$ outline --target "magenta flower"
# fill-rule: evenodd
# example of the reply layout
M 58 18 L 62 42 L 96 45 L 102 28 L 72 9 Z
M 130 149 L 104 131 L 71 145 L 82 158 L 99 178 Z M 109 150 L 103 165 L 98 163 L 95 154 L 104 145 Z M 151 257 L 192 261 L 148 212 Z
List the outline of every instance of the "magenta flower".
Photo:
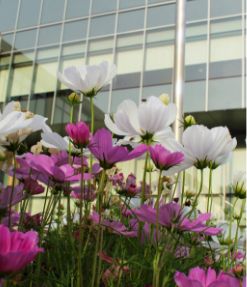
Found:
M 174 279 L 178 287 L 240 287 L 242 286 L 239 280 L 236 278 L 226 273 L 222 272 L 221 271 L 217 277 L 217 275 L 215 270 L 210 268 L 206 271 L 200 267 L 197 267 L 190 269 L 188 277 L 183 273 L 177 271 L 175 274 Z
M 0 225 L 0 273 L 10 273 L 15 272 L 20 270 L 30 263 L 34 260 L 37 254 L 43 251 L 43 249 L 38 247 L 38 235 L 35 231 L 31 231 L 24 233 L 16 231 L 11 232 L 8 228 L 3 225 Z
M 172 167 L 179 164 L 184 160 L 184 156 L 183 153 L 179 152 L 171 152 L 163 147 L 162 145 L 158 144 L 153 147 L 151 145 L 150 148 L 149 147 L 151 157 L 157 169 L 162 170 L 167 170 Z
M 40 194 L 44 192 L 44 186 L 40 185 L 37 181 L 31 178 L 26 178 L 24 181 L 24 187 L 26 191 L 30 194 L 35 195 Z
M 189 231 L 198 233 L 202 233 L 206 235 L 215 235 L 219 234 L 222 230 L 221 228 L 210 227 L 205 224 L 210 218 L 211 215 L 209 213 L 201 214 L 195 219 L 191 219 L 187 218 L 182 214 L 182 210 L 180 204 L 174 203 L 165 204 L 160 206 L 159 211 L 159 224 L 167 228 L 175 228 L 182 231 Z M 141 221 L 153 224 L 156 224 L 156 209 L 149 205 L 143 205 L 138 209 L 133 210 L 133 211 L 139 219 Z
M 92 153 L 99 161 L 101 167 L 105 169 L 109 169 L 113 167 L 117 162 L 127 161 L 131 159 L 133 159 L 142 155 L 147 149 L 146 145 L 141 144 L 136 148 L 132 151 L 130 153 L 126 147 L 118 146 L 113 146 L 112 141 L 112 137 L 111 132 L 103 128 L 99 130 L 95 133 L 95 134 L 91 140 L 89 147 L 89 148 Z
M 68 123 L 65 128 L 67 133 L 71 139 L 74 145 L 78 147 L 79 148 L 85 147 L 89 143 L 90 133 L 89 127 L 85 123 L 81 121 L 82 122 L 72 123 Z
M 8 186 L 2 189 L 0 193 L 0 209 L 10 208 L 12 206 L 23 200 L 25 197 L 24 193 L 23 192 L 24 187 L 23 184 L 20 184 L 15 186 L 12 194 L 12 186 Z

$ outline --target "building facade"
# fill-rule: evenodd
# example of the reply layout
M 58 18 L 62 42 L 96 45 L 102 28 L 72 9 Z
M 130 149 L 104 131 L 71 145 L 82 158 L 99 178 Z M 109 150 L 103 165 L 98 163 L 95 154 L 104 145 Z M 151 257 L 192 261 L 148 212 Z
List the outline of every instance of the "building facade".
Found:
M 176 10 L 176 1 L 172 0 L 0 0 L 0 103 L 18 99 L 24 108 L 48 117 L 51 124 L 55 129 L 63 131 L 63 124 L 69 121 L 69 107 L 66 100 L 69 91 L 57 79 L 57 72 L 71 65 L 94 64 L 106 59 L 117 64 L 117 75 L 112 84 L 104 89 L 96 98 L 96 124 L 100 127 L 105 112 L 114 112 L 121 101 L 128 98 L 138 102 L 152 94 L 157 95 L 164 93 L 172 94 L 173 84 L 172 82 Z M 209 126 L 226 125 L 230 128 L 232 134 L 238 138 L 239 148 L 232 162 L 237 161 L 240 169 L 245 168 L 244 151 L 246 98 L 246 0 L 187 0 L 186 11 L 185 81 L 184 112 L 195 114 L 198 121 Z M 82 106 L 77 110 L 76 117 L 87 120 L 89 115 L 89 105 L 86 98 Z M 229 166 L 221 176 L 226 177 L 236 166 Z

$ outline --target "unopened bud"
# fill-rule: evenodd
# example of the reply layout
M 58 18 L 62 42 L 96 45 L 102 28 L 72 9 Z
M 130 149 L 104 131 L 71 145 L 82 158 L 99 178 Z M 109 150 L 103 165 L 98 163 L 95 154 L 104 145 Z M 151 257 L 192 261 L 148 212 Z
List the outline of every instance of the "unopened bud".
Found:
M 170 101 L 170 98 L 168 94 L 164 93 L 162 93 L 159 97 L 159 98 L 166 107 L 169 103 Z
M 72 103 L 72 105 L 80 103 L 80 97 L 77 93 L 73 92 L 68 96 L 68 101 L 69 101 L 71 105 Z
M 184 120 L 184 129 L 185 129 L 193 125 L 196 125 L 197 124 L 195 118 L 191 115 L 189 115 L 185 117 Z

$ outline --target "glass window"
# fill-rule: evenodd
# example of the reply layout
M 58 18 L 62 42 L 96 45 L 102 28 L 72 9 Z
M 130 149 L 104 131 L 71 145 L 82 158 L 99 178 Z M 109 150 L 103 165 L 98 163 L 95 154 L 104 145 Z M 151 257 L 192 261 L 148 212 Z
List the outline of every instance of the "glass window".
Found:
M 89 65 L 97 65 L 101 63 L 103 61 L 113 62 L 113 54 L 111 53 L 105 53 L 107 54 L 93 55 L 89 55 Z
M 142 9 L 140 10 L 122 13 L 119 14 L 118 27 L 118 32 L 124 32 L 128 31 L 133 30 L 143 29 L 144 25 L 144 9 Z
M 159 96 L 164 93 L 169 95 L 170 97 L 171 93 L 172 85 L 170 84 L 163 84 L 165 85 L 160 85 L 147 87 L 143 87 L 143 91 L 142 98 L 145 99 L 146 99 L 152 95 Z
M 2 0 L 4 1 L 0 1 L 0 32 L 6 32 L 4 31 L 14 30 L 17 16 L 18 2 L 20 1 L 16 0 L 11 0 L 13 1 L 6 0 Z
M 114 33 L 115 21 L 115 15 L 111 15 L 109 16 L 105 16 L 92 18 L 91 21 L 91 28 L 90 35 L 93 36 L 99 36 L 103 35 L 112 34 Z
M 61 124 L 62 123 L 68 123 L 70 120 L 70 110 L 71 108 L 69 104 L 68 103 L 67 97 L 69 93 L 66 93 L 64 96 L 64 92 L 58 92 L 58 94 L 56 98 L 55 107 L 54 120 L 53 120 L 55 124 L 57 123 Z
M 86 16 L 88 15 L 90 4 L 90 0 L 67 0 L 66 17 L 66 19 L 81 17 Z
M 147 27 L 153 27 L 167 25 L 176 23 L 175 22 L 175 4 L 168 4 L 170 5 L 166 5 L 154 7 L 148 9 L 147 22 Z
M 29 48 L 33 48 L 35 46 L 35 42 L 36 38 L 37 29 L 32 29 L 34 30 L 30 30 L 21 32 L 17 32 L 16 35 L 14 47 L 17 51 L 18 50 Z
M 149 0 L 147 1 L 151 4 L 156 3 L 164 3 L 168 1 L 172 1 L 170 0 Z M 176 0 L 173 1 L 175 2 Z
M 117 54 L 117 73 L 120 74 L 127 74 L 135 72 L 139 72 L 142 70 L 143 60 L 143 54 L 141 49 L 134 49 L 136 50 L 118 51 Z
M 48 124 L 50 119 L 53 101 L 53 93 L 43 93 L 45 94 L 34 95 L 32 99 L 31 97 L 30 104 L 30 111 L 36 114 L 38 114 L 44 116 L 48 118 Z
M 174 28 L 162 28 L 161 30 L 149 31 L 147 31 L 147 43 L 151 45 L 147 45 L 150 46 L 152 46 L 155 42 L 158 46 L 159 45 L 163 42 L 164 44 L 173 43 L 175 38 L 175 33 Z
M 5 102 L 7 89 L 8 77 L 9 73 L 9 69 L 5 69 L 1 70 L 0 68 L 0 103 Z
M 112 94 L 111 105 L 111 111 L 112 113 L 116 112 L 118 105 L 123 101 L 127 99 L 129 99 L 137 103 L 138 105 L 139 99 L 140 88 L 134 88 L 132 89 L 127 89 L 117 90 L 113 90 Z
M 51 0 L 53 1 L 48 0 L 44 0 L 43 3 L 41 21 L 42 24 L 47 23 L 61 21 L 63 17 L 64 5 L 64 0 Z
M 6 66 L 4 67 L 5 69 L 7 65 L 8 66 L 10 62 L 10 57 L 11 59 L 10 55 L 5 55 L 7 56 L 2 55 L 0 58 L 0 68 L 2 66 Z
M 185 92 L 184 101 L 184 112 L 188 112 L 203 111 L 205 110 L 205 92 L 206 84 L 205 80 L 201 81 L 196 81 L 186 82 L 184 88 Z
M 134 33 L 134 34 L 118 36 L 117 41 L 117 47 L 120 48 L 128 47 L 129 49 L 132 48 L 139 47 L 137 48 L 142 48 L 143 44 L 143 32 L 139 33 Z
M 32 52 L 28 52 L 26 53 L 21 53 L 15 54 L 14 59 L 14 61 L 12 61 L 16 64 L 23 63 L 29 63 L 33 61 L 34 57 L 34 53 Z
M 34 89 L 34 93 L 40 93 L 53 92 L 56 88 L 57 77 L 57 73 L 58 63 L 56 62 L 50 62 L 48 63 L 38 63 L 36 67 L 36 71 Z
M 60 41 L 61 25 L 56 25 L 48 27 L 40 28 L 39 39 L 38 44 L 40 45 L 44 45 L 55 44 L 59 42 Z
M 103 39 L 91 40 L 89 43 L 89 50 L 90 52 L 94 51 L 111 50 L 113 49 L 113 37 L 108 37 L 110 38 Z
M 117 1 L 115 0 L 92 0 L 93 2 L 92 9 L 92 13 L 101 13 L 116 10 L 116 5 Z
M 85 46 L 85 42 L 78 42 L 80 43 L 67 44 L 63 46 L 62 51 L 62 55 L 65 56 L 65 55 L 70 56 L 77 54 L 81 56 L 82 57 L 84 56 Z
M 208 4 L 207 6 L 208 1 L 202 0 L 197 0 L 193 1 L 187 1 L 186 4 L 186 20 L 188 21 L 192 21 L 196 20 L 205 19 L 207 18 L 208 11 Z M 217 1 L 219 0 L 215 0 Z M 213 2 L 212 0 L 211 2 Z
M 146 50 L 146 60 L 145 69 L 146 71 L 151 70 L 155 70 L 171 68 L 173 67 L 174 47 L 174 45 L 164 45 L 166 46 L 154 47 L 148 47 Z
M 11 51 L 12 47 L 13 39 L 13 35 L 12 33 L 10 34 L 3 35 L 0 37 L 1 45 L 1 52 L 4 52 Z
M 120 0 L 120 4 L 119 5 L 120 9 L 123 9 L 132 7 L 141 6 L 145 5 L 145 0 Z
M 37 59 L 39 60 L 48 59 L 57 58 L 59 53 L 59 47 L 57 46 L 58 47 L 46 48 L 42 48 L 38 50 L 37 55 Z
M 13 96 L 22 96 L 27 95 L 29 94 L 31 89 L 32 75 L 32 65 L 24 67 L 16 67 L 13 69 L 13 73 L 12 84 L 10 95 Z
M 64 42 L 69 41 L 74 41 L 82 39 L 86 37 L 87 33 L 87 20 L 81 20 L 79 21 L 78 21 L 67 23 L 64 24 L 64 29 L 63 40 Z
M 101 114 L 107 113 L 108 109 L 109 97 L 109 91 L 101 91 L 94 99 L 95 109 L 97 112 L 95 113 L 96 117 L 96 120 L 104 119 L 104 115 L 102 119 L 102 116 L 98 117 L 97 114 L 103 115 Z
M 215 17 L 228 15 L 233 14 L 237 14 L 241 13 L 241 6 L 242 0 L 213 0 L 215 1 L 211 1 L 211 17 Z
M 40 8 L 41 1 L 39 0 L 33 1 L 35 0 L 21 0 L 21 4 L 20 9 L 18 21 L 18 28 L 22 28 L 27 27 L 36 26 L 38 23 L 39 18 Z
M 236 77 L 232 78 L 212 79 L 209 82 L 209 110 L 228 109 L 240 108 L 241 106 L 241 77 Z

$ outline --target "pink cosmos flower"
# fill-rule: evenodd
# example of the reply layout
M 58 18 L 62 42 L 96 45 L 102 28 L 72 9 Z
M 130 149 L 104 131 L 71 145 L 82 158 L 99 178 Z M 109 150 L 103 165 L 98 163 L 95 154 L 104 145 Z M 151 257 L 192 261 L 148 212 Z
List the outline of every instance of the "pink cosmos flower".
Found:
M 189 275 L 187 276 L 183 273 L 177 271 L 175 274 L 174 279 L 178 287 L 240 287 L 242 286 L 239 280 L 236 278 L 226 273 L 222 272 L 221 272 L 217 275 L 215 270 L 210 268 L 206 271 L 200 267 L 196 267 L 191 269 L 190 268 Z
M 33 195 L 35 195 L 40 194 L 44 192 L 44 186 L 40 185 L 37 181 L 31 178 L 26 178 L 24 181 L 24 187 L 27 192 Z
M 83 147 L 84 147 L 89 143 L 90 133 L 89 127 L 85 123 L 81 121 L 82 122 L 72 123 L 68 123 L 65 128 L 67 133 L 73 142 L 73 144 L 80 148 Z
M 9 273 L 19 271 L 34 260 L 37 254 L 43 251 L 43 249 L 38 247 L 38 235 L 35 231 L 31 231 L 24 233 L 16 231 L 11 232 L 8 228 L 3 225 L 0 225 L 0 273 Z
M 92 153 L 99 161 L 101 167 L 105 169 L 109 169 L 113 167 L 117 162 L 127 161 L 133 159 L 142 155 L 147 149 L 146 145 L 140 145 L 130 152 L 128 150 L 126 147 L 118 146 L 113 146 L 112 141 L 112 137 L 111 132 L 110 132 L 104 128 L 98 130 L 92 138 L 90 143 L 89 148 Z
M 179 164 L 184 160 L 184 156 L 183 153 L 179 152 L 171 152 L 163 147 L 162 145 L 158 144 L 153 147 L 151 145 L 149 149 L 151 157 L 157 169 L 162 170 L 167 170 L 172 167 Z
M 12 193 L 12 186 L 8 186 L 3 188 L 2 189 L 0 192 L 0 209 L 4 209 L 14 205 L 23 200 L 25 196 L 23 192 L 23 189 L 24 185 L 22 184 L 20 184 L 15 186 Z M 10 195 L 12 194 L 12 196 Z
M 206 235 L 216 235 L 220 233 L 223 229 L 212 227 L 210 227 L 205 224 L 211 217 L 210 213 L 201 214 L 195 219 L 191 219 L 187 218 L 182 214 L 182 210 L 180 205 L 176 203 L 172 202 L 167 204 L 161 205 L 159 209 L 159 224 L 167 228 L 176 228 L 182 231 L 190 231 L 198 233 L 202 233 Z M 146 223 L 156 224 L 156 208 L 149 205 L 143 205 L 138 209 L 133 210 L 133 211 L 139 219 L 141 221 L 148 222 Z

